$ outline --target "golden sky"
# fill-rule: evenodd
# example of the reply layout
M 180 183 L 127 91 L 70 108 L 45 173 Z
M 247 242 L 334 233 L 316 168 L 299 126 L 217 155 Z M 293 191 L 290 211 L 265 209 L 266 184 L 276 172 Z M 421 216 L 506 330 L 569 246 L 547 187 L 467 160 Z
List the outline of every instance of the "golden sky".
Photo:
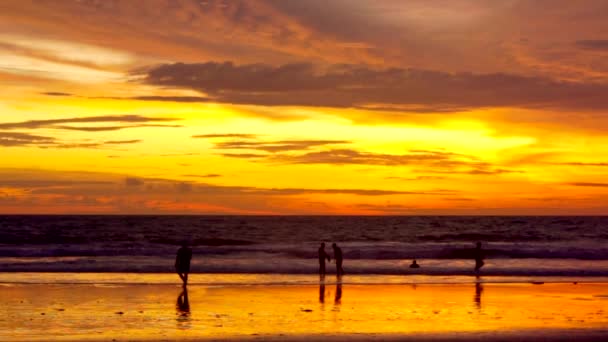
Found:
M 230 1 L 226 0 L 122 1 L 40 1 L 4 0 L 0 8 L 0 213 L 241 214 L 605 214 L 608 207 L 608 118 L 608 3 L 602 0 L 500 1 L 470 0 L 333 0 Z

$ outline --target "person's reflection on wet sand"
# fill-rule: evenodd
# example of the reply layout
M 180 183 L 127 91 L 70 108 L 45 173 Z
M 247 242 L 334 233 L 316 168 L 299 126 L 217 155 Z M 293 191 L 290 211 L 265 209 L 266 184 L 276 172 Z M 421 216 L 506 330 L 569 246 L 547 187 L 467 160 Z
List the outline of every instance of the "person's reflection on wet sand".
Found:
M 325 299 L 325 285 L 324 283 L 320 283 L 319 290 L 319 301 L 320 303 L 324 303 Z
M 337 283 L 336 286 L 335 298 L 334 303 L 339 305 L 340 303 L 341 305 L 342 291 L 342 285 L 341 283 Z
M 475 284 L 475 292 L 474 301 L 477 308 L 479 311 L 481 308 L 481 297 L 483 290 L 483 288 L 482 283 L 481 283 L 479 278 L 477 278 Z
M 186 329 L 190 328 L 189 324 L 190 318 L 190 307 L 188 297 L 188 293 L 187 288 L 184 287 L 177 299 L 176 307 L 177 313 L 177 317 L 178 327 L 182 329 Z

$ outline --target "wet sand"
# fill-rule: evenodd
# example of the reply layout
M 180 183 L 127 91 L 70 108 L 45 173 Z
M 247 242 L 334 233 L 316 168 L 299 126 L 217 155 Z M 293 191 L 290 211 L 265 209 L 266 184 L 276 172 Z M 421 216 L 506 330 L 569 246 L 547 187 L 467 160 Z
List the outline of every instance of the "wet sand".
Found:
M 46 284 L 6 282 L 7 274 L 3 274 L 4 283 L 0 283 L 0 341 L 144 340 L 236 340 L 240 339 L 305 341 L 310 339 L 341 340 L 490 340 L 606 340 L 608 336 L 608 283 L 546 283 L 426 284 L 414 285 L 392 284 L 259 285 L 190 285 L 186 294 L 178 285 L 160 284 L 153 285 L 112 283 Z

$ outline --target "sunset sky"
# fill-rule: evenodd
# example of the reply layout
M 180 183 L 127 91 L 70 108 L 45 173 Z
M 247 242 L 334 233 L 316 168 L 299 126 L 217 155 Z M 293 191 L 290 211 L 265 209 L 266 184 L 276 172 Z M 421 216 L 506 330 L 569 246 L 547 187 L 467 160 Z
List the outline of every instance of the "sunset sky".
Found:
M 46 1 L 2 0 L 0 8 L 0 213 L 217 214 L 541 214 L 607 214 L 608 200 L 608 2 L 604 0 L 408 0 L 288 0 L 248 1 L 208 0 L 121 1 L 103 0 Z

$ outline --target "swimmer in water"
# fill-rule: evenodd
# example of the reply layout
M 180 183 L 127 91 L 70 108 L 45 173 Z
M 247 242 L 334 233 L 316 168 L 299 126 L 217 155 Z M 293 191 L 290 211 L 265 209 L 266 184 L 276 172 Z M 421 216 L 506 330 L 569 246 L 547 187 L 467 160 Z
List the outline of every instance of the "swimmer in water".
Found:
M 476 274 L 479 274 L 481 267 L 483 267 L 484 263 L 484 253 L 481 246 L 481 242 L 477 242 L 475 250 L 474 249 L 475 268 L 474 270 Z
M 420 268 L 420 266 L 417 262 L 415 258 L 412 263 L 409 267 L 412 268 Z

